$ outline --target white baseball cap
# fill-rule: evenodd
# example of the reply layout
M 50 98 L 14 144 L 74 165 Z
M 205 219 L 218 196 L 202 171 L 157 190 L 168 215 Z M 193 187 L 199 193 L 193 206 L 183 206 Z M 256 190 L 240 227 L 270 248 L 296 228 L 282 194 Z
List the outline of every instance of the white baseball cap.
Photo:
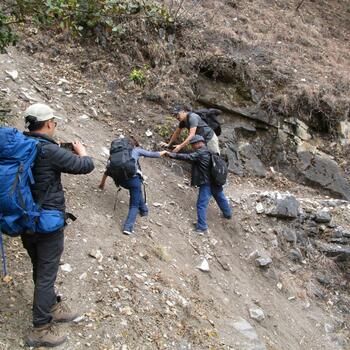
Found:
M 54 118 L 59 120 L 63 119 L 59 117 L 55 115 L 54 116 L 54 112 L 52 108 L 45 104 L 39 103 L 35 103 L 27 108 L 24 113 L 24 118 L 30 117 L 34 117 L 38 123 L 39 122 L 50 120 Z

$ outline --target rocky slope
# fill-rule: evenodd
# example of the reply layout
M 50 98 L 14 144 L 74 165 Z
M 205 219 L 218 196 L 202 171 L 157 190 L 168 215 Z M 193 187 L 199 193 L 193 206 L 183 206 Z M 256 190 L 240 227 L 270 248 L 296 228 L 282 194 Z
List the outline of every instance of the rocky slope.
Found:
M 24 129 L 20 114 L 33 101 L 44 101 L 51 105 L 66 119 L 58 128 L 58 137 L 65 141 L 82 139 L 95 160 L 96 169 L 90 176 L 64 176 L 68 207 L 80 219 L 68 227 L 65 252 L 57 288 L 83 316 L 71 326 L 61 326 L 69 333 L 69 342 L 61 349 L 284 349 L 349 349 L 349 213 L 349 202 L 328 196 L 348 198 L 347 120 L 348 50 L 346 43 L 349 33 L 346 1 L 306 3 L 296 12 L 292 3 L 260 1 L 243 4 L 230 1 L 205 1 L 184 13 L 173 38 L 170 33 L 150 35 L 148 45 L 141 41 L 109 51 L 86 43 L 71 42 L 65 37 L 34 31 L 27 32 L 21 46 L 0 57 L 0 123 Z M 196 190 L 189 188 L 188 174 L 181 164 L 167 160 L 147 160 L 142 163 L 147 178 L 147 193 L 151 216 L 138 219 L 135 237 L 123 237 L 120 228 L 127 211 L 128 193 L 118 192 L 110 180 L 105 192 L 96 189 L 107 159 L 110 141 L 121 134 L 136 133 L 146 148 L 155 149 L 162 135 L 167 136 L 175 123 L 167 117 L 167 109 L 174 101 L 220 106 L 223 110 L 224 129 L 221 141 L 232 171 L 226 191 L 234 207 L 234 217 L 231 223 L 220 218 L 214 202 L 209 211 L 210 234 L 198 237 L 192 230 L 195 214 Z M 22 349 L 24 333 L 30 325 L 30 307 L 32 291 L 30 264 L 18 238 L 5 241 L 12 283 L 1 282 L 0 315 L 0 349 Z M 141 88 L 128 80 L 131 67 L 152 62 L 146 85 Z M 335 127 L 343 125 L 342 133 L 332 135 Z M 324 124 L 327 117 L 334 122 Z M 299 183 L 312 184 L 313 189 Z M 344 30 L 335 30 L 334 23 Z

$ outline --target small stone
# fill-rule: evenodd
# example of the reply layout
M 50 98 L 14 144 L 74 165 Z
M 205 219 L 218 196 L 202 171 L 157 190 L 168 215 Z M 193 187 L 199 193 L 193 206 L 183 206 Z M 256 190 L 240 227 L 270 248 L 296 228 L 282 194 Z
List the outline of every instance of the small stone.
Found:
M 145 133 L 145 134 L 147 137 L 151 137 L 153 134 L 153 132 L 152 131 L 148 129 Z
M 260 214 L 264 213 L 264 207 L 262 203 L 258 203 L 256 206 L 256 211 L 259 215 Z
M 328 223 L 330 222 L 332 218 L 330 212 L 326 210 L 319 210 L 315 215 L 314 220 L 318 223 Z
M 66 263 L 62 265 L 61 266 L 62 271 L 67 272 L 71 272 L 72 270 L 72 268 L 70 264 Z
M 303 259 L 301 252 L 300 253 L 299 249 L 291 249 L 289 252 L 288 256 L 291 261 L 297 262 L 301 262 Z
M 322 274 L 320 274 L 316 276 L 317 281 L 323 285 L 327 286 L 331 284 L 331 278 L 329 276 Z
M 5 71 L 8 76 L 14 81 L 18 78 L 18 72 L 17 70 L 13 70 L 11 71 Z
M 84 114 L 80 116 L 79 117 L 78 119 L 82 121 L 88 120 L 91 118 L 87 115 Z
M 287 228 L 282 231 L 282 234 L 287 242 L 295 243 L 297 240 L 297 236 L 294 229 Z
M 94 249 L 89 252 L 89 256 L 94 258 L 100 263 L 102 262 L 103 258 L 103 256 L 100 250 L 94 250 Z
M 210 271 L 208 261 L 205 259 L 203 259 L 199 265 L 196 267 L 200 270 L 204 272 L 208 272 Z
M 163 205 L 161 203 L 155 202 L 153 204 L 154 207 L 160 207 Z
M 76 317 L 73 321 L 74 323 L 78 323 L 84 320 L 85 319 L 84 315 L 83 315 Z
M 264 268 L 269 267 L 272 263 L 272 259 L 269 257 L 260 257 L 255 260 L 255 261 L 257 265 L 258 266 Z
M 278 282 L 277 284 L 277 288 L 280 290 L 282 290 L 283 286 L 281 282 Z
M 250 317 L 253 319 L 257 320 L 259 322 L 265 319 L 265 316 L 263 310 L 259 308 L 251 308 L 249 309 Z

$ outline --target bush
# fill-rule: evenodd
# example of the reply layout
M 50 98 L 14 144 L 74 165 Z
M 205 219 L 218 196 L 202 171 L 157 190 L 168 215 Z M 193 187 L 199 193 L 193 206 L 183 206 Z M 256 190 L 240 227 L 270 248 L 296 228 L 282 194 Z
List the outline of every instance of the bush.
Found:
M 7 0 L 7 6 L 15 17 L 20 20 L 31 19 L 44 26 L 48 26 L 55 28 L 67 29 L 74 34 L 78 34 L 92 29 L 98 26 L 102 26 L 108 33 L 119 33 L 123 26 L 127 26 L 127 22 L 134 16 L 141 15 L 149 21 L 155 24 L 165 26 L 173 21 L 166 6 L 159 5 L 156 1 L 150 0 Z M 126 17 L 127 21 L 124 21 Z
M 130 80 L 137 84 L 137 85 L 144 86 L 146 82 L 146 78 L 145 73 L 143 69 L 140 69 L 134 68 L 130 74 Z
M 12 30 L 11 25 L 12 21 L 13 21 L 11 17 L 4 14 L 2 10 L 0 8 L 0 53 L 4 53 L 6 52 L 6 48 L 10 45 L 15 45 L 18 39 L 18 37 Z

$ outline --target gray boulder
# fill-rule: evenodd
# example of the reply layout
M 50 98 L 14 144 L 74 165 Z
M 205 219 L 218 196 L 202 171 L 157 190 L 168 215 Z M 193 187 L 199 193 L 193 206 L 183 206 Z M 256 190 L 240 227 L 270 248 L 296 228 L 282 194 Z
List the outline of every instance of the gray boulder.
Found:
M 325 189 L 340 196 L 346 200 L 350 200 L 350 186 L 336 161 L 335 161 L 328 155 L 317 150 L 306 142 L 300 142 L 297 149 L 298 161 L 296 165 L 297 169 L 302 177 L 309 183 L 320 186 Z
M 330 222 L 332 218 L 330 212 L 326 210 L 321 210 L 317 212 L 316 213 L 314 219 L 317 223 L 328 223 Z
M 262 195 L 262 200 L 263 204 L 266 209 L 265 212 L 267 215 L 274 216 L 280 218 L 294 219 L 297 218 L 299 211 L 299 203 L 297 199 L 293 196 L 289 194 L 284 194 L 277 192 L 269 192 Z

